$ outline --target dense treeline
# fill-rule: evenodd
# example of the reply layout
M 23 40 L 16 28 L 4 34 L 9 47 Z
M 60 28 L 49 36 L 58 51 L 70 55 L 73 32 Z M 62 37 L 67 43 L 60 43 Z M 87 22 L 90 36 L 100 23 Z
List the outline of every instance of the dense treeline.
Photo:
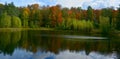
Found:
M 39 4 L 28 5 L 27 7 L 17 7 L 13 4 L 15 3 L 8 3 L 10 4 L 5 3 L 5 5 L 1 4 L 0 5 L 0 28 L 21 28 L 19 27 L 26 28 L 37 28 L 41 27 L 54 28 L 66 30 L 75 30 L 90 31 L 94 29 L 99 29 L 104 32 L 108 32 L 111 29 L 115 29 L 120 30 L 120 7 L 116 10 L 113 9 L 115 8 L 104 8 L 100 10 L 94 9 L 92 9 L 91 5 L 90 7 L 89 5 L 87 10 L 81 9 L 81 7 L 76 7 L 78 8 L 73 7 L 69 9 L 70 8 L 61 8 L 61 6 L 60 5 L 52 6 L 39 6 Z

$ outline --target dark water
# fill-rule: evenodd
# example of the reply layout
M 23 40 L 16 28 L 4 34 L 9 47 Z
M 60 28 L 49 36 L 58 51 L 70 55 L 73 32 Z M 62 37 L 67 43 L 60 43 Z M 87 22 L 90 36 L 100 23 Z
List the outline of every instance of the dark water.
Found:
M 106 35 L 106 36 L 99 34 L 92 34 L 75 32 L 71 32 L 55 31 L 30 31 L 31 30 L 27 31 L 11 32 L 0 32 L 0 59 L 120 59 L 120 38 L 114 34 L 115 35 Z

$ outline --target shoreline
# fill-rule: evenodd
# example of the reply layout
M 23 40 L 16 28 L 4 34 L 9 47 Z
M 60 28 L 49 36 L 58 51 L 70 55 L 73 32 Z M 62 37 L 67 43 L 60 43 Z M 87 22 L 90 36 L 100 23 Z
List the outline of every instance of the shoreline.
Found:
M 63 30 L 59 29 L 51 28 L 39 27 L 41 28 L 0 28 L 0 32 L 7 31 L 16 31 L 29 30 L 45 30 L 56 31 L 60 31 L 73 32 L 77 32 L 90 33 L 96 33 L 100 34 L 101 33 L 99 29 L 96 29 L 89 32 L 85 31 L 73 30 Z M 114 30 L 110 33 L 120 33 L 120 31 L 116 30 Z
M 26 30 L 55 30 L 52 28 L 46 28 L 40 27 L 42 28 L 0 28 L 0 32 L 13 32 Z

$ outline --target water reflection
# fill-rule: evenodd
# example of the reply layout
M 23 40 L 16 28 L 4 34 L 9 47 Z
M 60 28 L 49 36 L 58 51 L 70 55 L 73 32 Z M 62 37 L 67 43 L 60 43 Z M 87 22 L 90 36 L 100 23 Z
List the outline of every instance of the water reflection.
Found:
M 0 58 L 5 59 L 9 58 L 10 59 L 116 59 L 117 58 L 115 54 L 117 53 L 106 54 L 108 55 L 103 55 L 99 53 L 95 52 L 90 52 L 90 54 L 88 55 L 85 54 L 85 51 L 80 51 L 76 53 L 77 52 L 71 52 L 68 50 L 63 51 L 56 55 L 56 54 L 49 52 L 45 52 L 37 51 L 36 53 L 32 53 L 32 52 L 20 49 L 21 50 L 17 49 L 16 49 L 13 54 L 12 56 L 7 55 L 7 57 L 2 54 L 0 54 Z
M 21 37 L 21 32 L 0 32 L 0 50 L 5 56 L 5 54 L 9 54 L 12 55 L 13 51 L 14 53 L 15 46 L 16 48 Z
M 18 32 L 0 32 L 0 59 L 32 59 L 73 59 L 74 56 L 74 59 L 113 59 L 117 58 L 119 59 L 120 52 L 120 48 L 119 45 L 120 41 L 119 38 L 115 38 L 103 40 L 89 40 L 90 39 L 85 40 L 81 40 L 81 38 L 77 38 L 77 41 L 76 38 L 67 38 L 62 36 L 62 37 L 59 35 L 68 35 L 72 36 L 79 35 L 85 36 L 86 35 L 84 34 L 76 34 L 72 32 L 68 32 L 66 33 L 62 32 L 48 31 L 20 31 Z M 90 37 L 92 37 L 96 35 L 89 34 Z M 100 35 L 97 35 L 99 39 Z M 87 34 L 86 34 L 87 37 L 89 35 Z M 49 35 L 50 36 L 45 36 L 45 35 Z M 96 37 L 95 37 L 96 39 L 98 38 Z M 58 36 L 60 37 L 55 37 Z M 54 35 L 56 36 L 53 36 Z
M 56 34 L 52 35 L 46 34 L 42 34 L 39 36 L 50 37 L 57 37 L 69 39 L 90 39 L 88 40 L 93 39 L 109 39 L 105 37 L 100 37 L 88 36 L 84 36 L 72 35 L 54 35 Z

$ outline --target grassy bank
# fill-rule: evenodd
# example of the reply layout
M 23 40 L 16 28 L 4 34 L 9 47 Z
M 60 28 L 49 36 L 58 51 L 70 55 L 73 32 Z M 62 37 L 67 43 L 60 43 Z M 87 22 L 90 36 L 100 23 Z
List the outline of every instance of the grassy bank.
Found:
M 25 30 L 55 30 L 52 28 L 46 28 L 43 27 L 39 28 L 0 28 L 0 32 L 12 32 Z
M 21 31 L 23 29 L 21 28 L 0 28 L 0 32 L 10 32 Z
M 76 30 L 65 30 L 53 28 L 49 28 L 42 27 L 38 28 L 0 28 L 0 32 L 14 32 L 18 31 L 31 30 L 48 30 L 53 31 L 66 32 L 72 32 L 85 33 L 97 34 L 101 34 L 101 30 L 99 29 L 94 29 L 91 31 L 90 32 L 86 31 L 82 31 L 78 30 L 80 31 Z M 116 30 L 113 30 L 108 33 L 110 34 L 114 34 L 112 33 L 116 34 L 114 33 L 119 34 L 120 32 L 120 31 Z

